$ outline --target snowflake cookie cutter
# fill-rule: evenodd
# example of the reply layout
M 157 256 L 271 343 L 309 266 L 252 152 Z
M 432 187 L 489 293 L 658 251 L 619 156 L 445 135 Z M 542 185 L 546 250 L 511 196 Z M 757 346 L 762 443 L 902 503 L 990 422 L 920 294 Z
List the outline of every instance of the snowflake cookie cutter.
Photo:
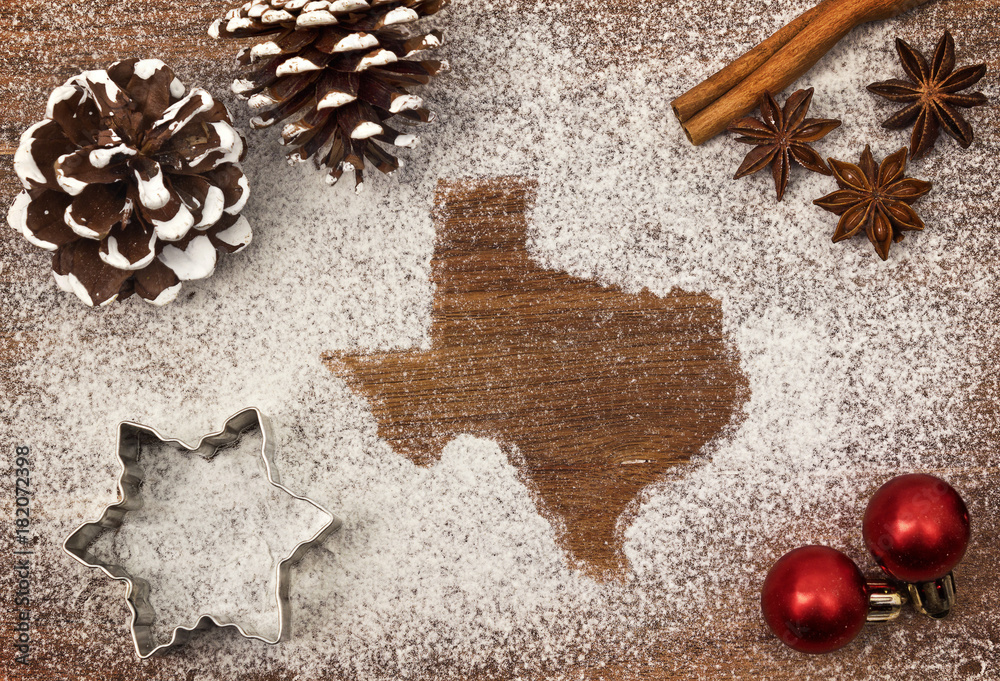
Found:
M 162 436 L 157 430 L 134 422 L 123 421 L 118 426 L 117 450 L 121 471 L 118 482 L 119 501 L 107 507 L 98 521 L 85 523 L 76 529 L 64 542 L 64 551 L 87 567 L 99 569 L 112 578 L 126 583 L 126 598 L 131 614 L 131 632 L 136 653 L 143 659 L 188 640 L 194 632 L 212 627 L 234 628 L 244 637 L 274 644 L 287 640 L 291 633 L 290 590 L 290 568 L 301 560 L 309 549 L 323 542 L 343 525 L 341 519 L 311 499 L 295 494 L 281 484 L 274 462 L 276 441 L 270 421 L 258 408 L 249 407 L 228 418 L 222 430 L 205 436 L 193 447 L 180 440 Z M 238 623 L 222 616 L 200 613 L 193 627 L 177 626 L 172 632 L 169 641 L 157 644 L 152 627 L 157 615 L 149 600 L 150 586 L 146 580 L 133 576 L 122 566 L 102 561 L 89 551 L 95 540 L 106 531 L 120 529 L 128 512 L 141 508 L 143 503 L 141 492 L 144 475 L 139 459 L 142 443 L 154 440 L 189 451 L 210 459 L 222 449 L 237 442 L 242 435 L 258 428 L 262 438 L 261 454 L 268 483 L 294 498 L 308 503 L 330 519 L 311 537 L 297 544 L 290 554 L 276 563 L 274 596 L 278 609 L 278 633 L 273 639 L 260 634 L 250 625 Z

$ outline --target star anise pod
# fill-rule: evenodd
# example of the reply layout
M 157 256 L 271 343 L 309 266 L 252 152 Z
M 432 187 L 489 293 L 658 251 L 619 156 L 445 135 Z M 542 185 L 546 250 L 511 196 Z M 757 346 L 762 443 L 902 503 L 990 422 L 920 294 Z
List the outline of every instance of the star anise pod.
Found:
M 726 129 L 741 136 L 736 141 L 756 146 L 746 156 L 733 179 L 737 179 L 757 172 L 770 164 L 778 201 L 782 200 L 788 181 L 791 159 L 811 171 L 827 175 L 832 174 L 821 156 L 809 146 L 841 125 L 840 120 L 830 119 L 806 118 L 814 90 L 811 88 L 794 92 L 786 101 L 782 110 L 769 92 L 765 92 L 760 96 L 759 105 L 762 120 L 746 117 L 733 121 Z
M 969 108 L 986 105 L 987 99 L 981 92 L 959 93 L 982 79 L 986 72 L 986 64 L 969 65 L 955 70 L 954 40 L 947 30 L 936 48 L 931 64 L 918 51 L 901 39 L 896 38 L 896 47 L 904 70 L 913 82 L 897 79 L 874 83 L 868 86 L 868 90 L 891 101 L 909 104 L 881 124 L 888 129 L 902 128 L 915 121 L 910 144 L 911 159 L 920 158 L 933 147 L 942 128 L 965 149 L 973 142 L 973 129 L 955 107 Z
M 901 241 L 906 231 L 924 230 L 924 223 L 910 206 L 932 188 L 931 183 L 913 178 L 904 177 L 908 150 L 904 147 L 884 159 L 880 165 L 876 165 L 869 146 L 865 146 L 858 165 L 830 158 L 829 163 L 840 190 L 815 200 L 814 204 L 841 217 L 833 237 L 835 243 L 852 237 L 863 228 L 881 259 L 886 261 L 892 241 Z

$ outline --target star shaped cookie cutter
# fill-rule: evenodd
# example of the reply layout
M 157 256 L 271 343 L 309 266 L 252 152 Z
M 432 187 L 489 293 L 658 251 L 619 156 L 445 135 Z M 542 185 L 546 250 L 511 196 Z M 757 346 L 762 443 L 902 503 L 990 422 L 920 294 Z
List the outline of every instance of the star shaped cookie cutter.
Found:
M 234 627 L 242 636 L 272 644 L 287 640 L 291 631 L 291 618 L 289 598 L 290 584 L 289 573 L 291 566 L 298 562 L 310 548 L 322 542 L 341 527 L 342 521 L 326 509 L 310 499 L 293 493 L 281 484 L 273 459 L 276 449 L 276 441 L 270 421 L 259 409 L 250 407 L 230 417 L 221 431 L 205 436 L 193 447 L 177 439 L 165 438 L 155 429 L 134 422 L 122 421 L 118 427 L 117 450 L 121 471 L 118 482 L 119 501 L 107 507 L 98 521 L 83 524 L 65 540 L 63 547 L 68 554 L 86 566 L 99 569 L 112 578 L 127 583 L 126 599 L 131 612 L 131 632 L 137 656 L 144 659 L 171 646 L 187 641 L 194 631 L 213 627 Z M 128 512 L 141 508 L 143 503 L 141 492 L 144 475 L 139 459 L 142 442 L 154 440 L 196 453 L 210 460 L 221 449 L 236 443 L 243 434 L 259 428 L 262 438 L 261 455 L 269 483 L 294 498 L 308 503 L 330 518 L 313 536 L 297 544 L 291 554 L 276 563 L 274 595 L 278 608 L 279 625 L 277 636 L 273 639 L 259 634 L 251 626 L 207 613 L 200 613 L 194 627 L 179 626 L 173 629 L 169 642 L 156 644 L 152 628 L 157 615 L 149 600 L 150 586 L 144 579 L 132 576 L 123 566 L 102 561 L 89 551 L 95 540 L 106 531 L 116 531 L 121 527 Z

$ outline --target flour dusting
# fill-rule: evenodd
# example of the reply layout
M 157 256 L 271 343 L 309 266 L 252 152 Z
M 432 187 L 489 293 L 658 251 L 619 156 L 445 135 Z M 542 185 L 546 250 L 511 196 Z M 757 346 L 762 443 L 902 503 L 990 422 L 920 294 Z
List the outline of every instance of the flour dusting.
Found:
M 860 518 L 870 492 L 890 476 L 915 469 L 939 471 L 963 493 L 965 453 L 992 449 L 1000 439 L 996 417 L 975 407 L 1000 401 L 995 365 L 999 243 L 996 226 L 972 219 L 998 202 L 996 109 L 972 110 L 976 142 L 965 152 L 946 137 L 907 174 L 934 182 L 934 190 L 916 205 L 928 229 L 907 235 L 883 264 L 864 237 L 833 245 L 836 218 L 811 203 L 834 188 L 833 180 L 794 167 L 784 201 L 778 205 L 767 173 L 731 181 L 747 148 L 722 137 L 692 148 L 669 111 L 669 101 L 810 5 L 798 0 L 776 14 L 768 0 L 750 0 L 727 18 L 689 0 L 661 3 L 636 17 L 606 8 L 582 17 L 573 3 L 541 3 L 533 8 L 459 0 L 427 25 L 443 28 L 451 71 L 416 93 L 438 114 L 393 178 L 370 172 L 363 193 L 327 184 L 309 164 L 288 168 L 272 134 L 249 131 L 245 107 L 230 103 L 251 148 L 244 166 L 253 191 L 244 213 L 254 229 L 253 245 L 221 261 L 212 279 L 187 283 L 179 300 L 164 309 L 126 303 L 94 312 L 54 287 L 44 255 L 5 241 L 0 264 L 29 277 L 0 300 L 24 359 L 12 376 L 19 398 L 1 397 L 3 442 L 29 437 L 37 458 L 39 557 L 54 604 L 94 622 L 119 618 L 121 587 L 59 553 L 62 538 L 114 500 L 116 423 L 133 419 L 190 442 L 217 429 L 229 414 L 253 404 L 275 420 L 282 483 L 345 518 L 343 529 L 294 568 L 291 640 L 273 648 L 224 632 L 206 633 L 161 662 L 157 679 L 215 679 L 285 668 L 305 679 L 337 674 L 358 679 L 509 677 L 578 678 L 607 666 L 713 679 L 731 643 L 762 673 L 799 657 L 766 633 L 758 608 L 759 586 L 770 564 L 785 551 L 806 543 L 828 543 L 854 557 L 870 576 L 877 573 L 860 540 Z M 529 217 L 531 255 L 544 266 L 633 291 L 701 290 L 722 301 L 724 327 L 751 387 L 749 401 L 725 435 L 646 491 L 620 523 L 631 570 L 621 582 L 600 583 L 569 567 L 551 526 L 499 442 L 461 436 L 429 468 L 416 467 L 378 438 L 370 408 L 320 363 L 324 351 L 427 348 L 432 297 L 433 198 L 438 179 L 505 177 L 536 178 L 539 192 Z M 821 154 L 855 162 L 866 142 L 879 160 L 907 143 L 907 135 L 878 126 L 894 108 L 863 90 L 867 83 L 901 75 L 891 40 L 943 25 L 945 5 L 930 5 L 914 16 L 857 29 L 796 86 L 816 88 L 811 114 L 844 121 L 815 147 Z M 960 604 L 953 619 L 870 627 L 846 650 L 808 662 L 816 678 L 991 678 L 998 662 L 1000 616 L 965 617 Z M 976 560 L 978 529 L 997 521 L 998 492 L 978 487 L 972 505 L 975 539 L 957 574 L 962 599 L 979 608 L 997 569 Z M 249 569 L 227 563 L 222 550 L 217 567 L 199 569 L 198 578 L 256 591 Z M 122 618 L 121 647 L 89 649 L 95 669 L 129 646 Z M 177 69 L 192 86 L 227 82 L 219 73 L 193 74 Z M 963 52 L 963 27 L 953 27 L 962 64 L 987 58 Z M 981 87 L 993 103 L 1000 95 L 992 73 Z M 83 627 L 67 643 L 84 647 L 88 634 Z

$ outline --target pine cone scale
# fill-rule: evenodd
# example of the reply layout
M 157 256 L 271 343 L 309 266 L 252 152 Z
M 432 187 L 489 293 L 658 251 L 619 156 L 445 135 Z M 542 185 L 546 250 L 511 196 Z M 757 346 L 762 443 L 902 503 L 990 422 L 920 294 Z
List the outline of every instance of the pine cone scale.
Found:
M 410 37 L 393 38 L 385 37 L 380 40 L 382 46 L 396 54 L 399 58 L 404 59 L 422 51 L 433 49 L 440 47 L 443 41 L 441 32 L 436 30 L 427 34 Z
M 163 305 L 179 292 L 181 282 L 173 271 L 154 258 L 148 266 L 136 272 L 133 279 L 134 292 L 155 305 Z
M 321 111 L 325 109 L 334 109 L 349 103 L 357 99 L 361 80 L 359 76 L 349 73 L 333 71 L 326 71 L 316 90 L 317 103 L 316 110 Z
M 210 94 L 199 88 L 194 88 L 184 98 L 179 100 L 165 109 L 162 114 L 152 125 L 143 140 L 142 151 L 146 154 L 155 154 L 169 138 L 178 134 L 194 119 L 201 114 L 209 113 L 216 105 Z M 221 114 L 216 110 L 215 115 Z
M 271 9 L 263 13 L 260 18 L 264 24 L 283 24 L 295 20 L 295 16 L 285 10 Z
M 217 250 L 228 253 L 233 253 L 243 249 L 251 241 L 252 235 L 248 221 L 243 216 L 223 216 L 220 223 L 232 223 L 224 229 L 208 233 L 209 238 Z
M 300 142 L 301 146 L 295 156 L 295 160 L 303 160 L 312 157 L 320 151 L 322 147 L 326 145 L 334 134 L 337 129 L 325 126 L 321 128 L 314 129 L 308 140 Z
M 409 94 L 404 90 L 393 87 L 381 80 L 370 78 L 362 83 L 358 93 L 359 98 L 375 107 L 380 108 L 394 114 L 407 110 L 420 108 L 424 101 L 418 96 Z
M 305 89 L 280 102 L 267 111 L 263 111 L 257 116 L 250 120 L 250 125 L 252 129 L 259 129 L 269 127 L 291 116 L 314 99 L 314 95 L 311 89 Z
M 353 72 L 362 72 L 374 67 L 384 66 L 398 61 L 398 57 L 392 52 L 381 47 L 366 53 L 355 52 L 338 55 L 331 65 L 334 70 Z
M 229 123 L 222 121 L 216 121 L 202 125 L 202 131 L 208 135 L 196 141 L 189 140 L 191 155 L 198 154 L 192 158 L 186 158 L 182 155 L 180 165 L 176 169 L 177 173 L 190 174 L 204 174 L 225 166 L 238 163 L 245 154 L 243 139 Z
M 385 4 L 394 0 L 374 0 L 370 3 L 365 2 L 365 0 L 334 0 L 329 3 L 329 10 L 335 14 L 349 13 L 367 10 L 371 6 L 377 6 L 381 4 Z M 309 10 L 310 7 L 317 8 L 321 6 L 320 2 L 311 3 L 305 7 L 305 11 L 319 11 L 316 9 Z
M 149 73 L 144 73 L 144 78 L 137 74 L 133 75 L 123 88 L 123 92 L 128 92 L 140 108 L 141 119 L 137 121 L 135 129 L 139 131 L 149 129 L 160 118 L 171 104 L 171 86 L 174 76 L 165 68 L 158 68 Z
M 134 132 L 140 127 L 142 115 L 136 108 L 130 95 L 115 83 L 106 71 L 88 71 L 68 81 L 74 85 L 82 88 L 94 103 L 100 118 L 107 121 L 107 127 L 119 134 L 124 142 L 134 145 L 138 143 Z
M 195 220 L 193 227 L 197 229 L 203 229 L 216 223 L 223 215 L 225 204 L 223 191 L 201 176 L 193 175 L 188 176 L 176 175 L 172 178 L 172 190 L 177 193 L 184 205 L 188 206 Z
M 335 26 L 331 26 L 322 31 L 320 35 L 310 43 L 313 48 L 319 51 L 330 55 L 375 47 L 380 43 L 375 36 L 364 32 L 355 32 Z
M 383 122 L 383 134 L 375 138 L 398 147 L 411 148 L 417 146 L 417 136 L 410 134 L 404 134 L 399 132 Z
M 55 163 L 63 155 L 71 144 L 59 125 L 52 121 L 43 121 L 28 128 L 22 135 L 14 157 L 14 169 L 26 189 L 46 189 L 60 190 L 55 171 Z
M 321 71 L 333 60 L 333 55 L 319 51 L 313 47 L 309 47 L 301 53 L 285 57 L 277 67 L 275 71 L 275 79 L 311 71 Z
M 253 37 L 281 32 L 285 28 L 280 25 L 268 25 L 259 20 L 259 17 L 239 16 L 238 10 L 232 10 L 226 20 L 224 30 L 227 35 L 238 38 Z M 216 37 L 222 33 L 222 27 L 213 25 L 209 36 Z
M 331 92 L 338 92 L 342 94 L 356 98 L 360 87 L 361 77 L 355 73 L 331 70 L 327 70 L 324 74 L 319 86 L 317 95 L 319 102 L 318 108 L 323 108 L 321 106 Z
M 380 172 L 386 173 L 390 173 L 398 169 L 399 164 L 398 160 L 391 156 L 383 149 L 376 145 L 368 145 L 365 149 L 366 156 Z
M 295 26 L 299 28 L 318 27 L 324 27 L 338 24 L 338 20 L 335 14 L 325 9 L 319 9 L 306 12 L 304 12 L 297 17 L 295 21 Z
M 202 234 L 188 235 L 183 243 L 165 245 L 159 255 L 160 261 L 173 271 L 181 282 L 206 278 L 213 274 L 217 261 L 217 250 L 208 235 Z
M 305 92 L 311 96 L 310 86 L 326 74 L 319 71 L 310 71 L 291 77 L 278 80 L 270 87 L 266 88 L 249 98 L 248 105 L 255 110 L 283 103 L 301 92 Z
M 109 234 L 113 226 L 121 219 L 125 209 L 126 201 L 124 187 L 104 184 L 91 184 L 75 197 L 65 211 L 64 217 L 73 232 L 84 238 L 101 240 Z
M 124 178 L 127 172 L 127 164 L 131 158 L 137 155 L 137 151 L 113 139 L 102 140 L 99 136 L 98 143 L 88 154 L 87 160 L 95 170 L 106 170 L 113 173 L 119 180 Z
M 222 191 L 224 202 L 224 212 L 229 215 L 235 215 L 241 212 L 249 197 L 249 186 L 245 176 L 241 170 L 232 165 L 225 165 L 205 174 L 205 179 Z
M 108 184 L 122 181 L 125 177 L 127 170 L 124 160 L 112 163 L 112 159 L 115 154 L 115 148 L 107 149 L 103 147 L 89 146 L 61 156 L 54 163 L 56 178 L 59 187 L 70 195 L 77 196 L 89 186 L 95 184 Z M 103 150 L 111 153 L 101 154 Z
M 160 210 L 171 201 L 171 193 L 162 169 L 158 162 L 145 156 L 139 156 L 132 166 L 138 200 L 138 206 L 143 212 Z
M 351 30 L 358 31 L 376 31 L 383 28 L 412 22 L 417 20 L 419 16 L 416 11 L 408 7 L 401 6 L 394 8 L 386 8 L 376 11 L 363 14 L 352 15 L 348 24 Z
M 123 285 L 132 275 L 131 271 L 119 269 L 107 264 L 100 257 L 99 242 L 86 239 L 79 239 L 57 250 L 53 257 L 53 273 L 60 288 L 74 293 L 89 305 L 105 305 L 115 301 L 121 293 Z
M 99 126 L 100 116 L 97 108 L 82 89 L 64 85 L 53 91 L 48 100 L 46 118 L 55 121 L 55 125 L 72 144 L 81 147 L 101 142 L 95 139 L 93 132 Z
M 9 215 L 9 220 L 12 226 L 19 231 L 34 245 L 50 251 L 80 238 L 65 224 L 64 215 L 72 198 L 61 192 L 43 189 L 38 191 L 37 195 L 27 192 L 22 193 L 16 198 Z
M 237 58 L 241 64 L 247 65 L 263 58 L 297 53 L 312 44 L 320 35 L 319 30 L 304 30 L 298 31 L 286 29 L 281 35 L 270 41 L 259 44 L 248 50 L 241 51 Z
M 200 219 L 200 214 L 196 217 L 192 210 L 186 206 L 172 187 L 165 183 L 167 202 L 163 207 L 154 210 L 143 206 L 142 211 L 143 218 L 155 231 L 157 238 L 165 242 L 173 242 L 183 238 Z
M 140 270 L 150 265 L 155 255 L 155 246 L 157 238 L 154 232 L 146 228 L 138 221 L 123 223 L 119 222 L 115 225 L 105 239 L 101 241 L 99 255 L 102 261 L 118 269 L 130 271 Z
M 420 62 L 400 61 L 374 69 L 373 74 L 388 82 L 394 82 L 402 85 L 411 84 L 425 84 L 429 82 L 431 77 L 438 74 L 444 68 L 444 62 L 429 60 Z

